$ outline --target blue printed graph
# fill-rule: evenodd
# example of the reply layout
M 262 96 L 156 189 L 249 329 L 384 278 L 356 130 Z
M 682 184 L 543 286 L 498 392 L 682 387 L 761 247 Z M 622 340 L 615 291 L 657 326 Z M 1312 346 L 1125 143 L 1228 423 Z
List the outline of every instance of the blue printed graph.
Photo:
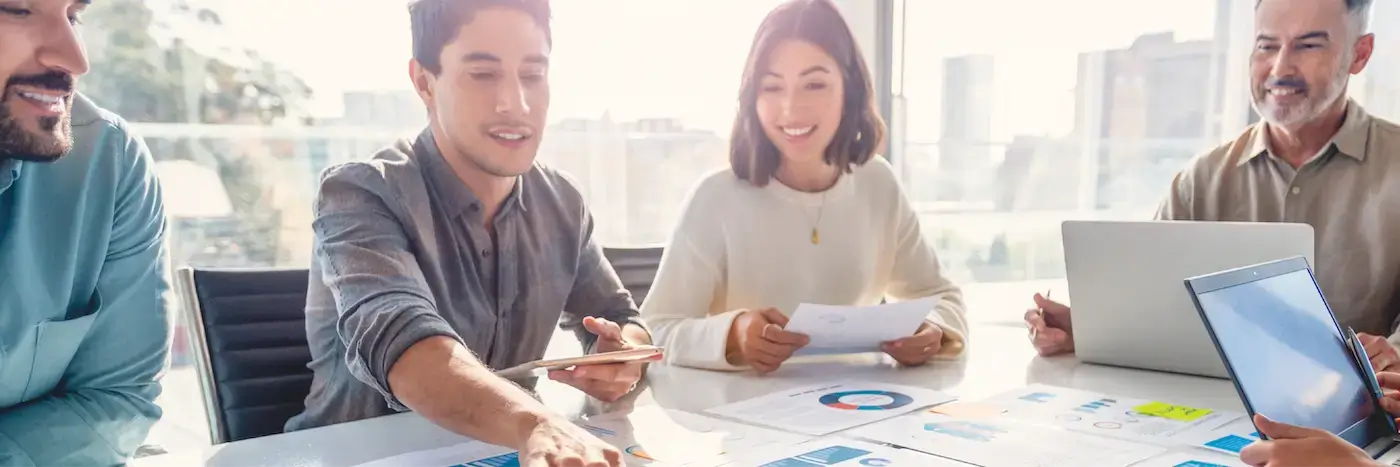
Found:
M 1229 467 L 1224 465 L 1192 460 L 1194 461 L 1189 461 L 1175 465 L 1174 467 Z
M 833 446 L 796 456 L 764 464 L 760 467 L 817 467 L 834 465 L 871 454 L 869 451 L 842 446 Z M 888 461 L 882 464 L 867 464 L 862 461 L 862 465 L 874 466 L 876 467 L 889 465 Z
M 929 423 L 924 426 L 925 430 L 931 433 L 940 434 L 977 442 L 990 442 L 1001 434 L 1008 433 L 1004 429 L 991 425 L 961 421 Z
M 585 424 L 580 424 L 579 426 L 587 431 L 588 431 L 596 436 L 605 437 L 611 437 L 616 436 L 616 432 L 606 429 Z
M 1041 403 L 1047 403 L 1056 397 L 1056 395 L 1051 393 L 1038 392 L 1036 393 L 1028 394 L 1020 397 L 1019 399 L 1030 402 Z
M 520 463 L 518 457 L 518 453 L 511 453 L 489 458 L 475 461 L 465 464 L 453 467 L 520 467 Z
M 857 391 L 845 391 L 826 394 L 820 397 L 819 403 L 835 409 L 864 411 L 881 410 L 891 410 L 906 406 L 914 402 L 913 398 L 904 394 L 890 391 L 872 390 L 859 390 Z
M 1238 454 L 1245 447 L 1254 442 L 1254 440 L 1235 435 L 1228 435 L 1205 443 L 1205 446 L 1230 452 Z

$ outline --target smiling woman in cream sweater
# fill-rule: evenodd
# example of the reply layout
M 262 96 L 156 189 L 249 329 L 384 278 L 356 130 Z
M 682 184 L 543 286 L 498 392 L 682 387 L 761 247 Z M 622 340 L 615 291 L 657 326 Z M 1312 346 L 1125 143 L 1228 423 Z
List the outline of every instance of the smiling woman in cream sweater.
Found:
M 775 370 L 806 342 L 806 337 L 782 329 L 798 304 L 867 305 L 941 295 L 941 300 L 915 335 L 885 345 L 883 349 L 903 365 L 921 365 L 936 357 L 960 356 L 968 335 L 960 289 L 942 275 L 934 249 L 923 237 L 919 221 L 887 161 L 873 154 L 885 131 L 873 105 L 869 72 L 846 24 L 829 0 L 792 0 L 774 9 L 760 26 L 746 66 L 731 144 L 730 168 L 703 178 L 690 196 L 642 311 L 672 364 L 720 370 Z

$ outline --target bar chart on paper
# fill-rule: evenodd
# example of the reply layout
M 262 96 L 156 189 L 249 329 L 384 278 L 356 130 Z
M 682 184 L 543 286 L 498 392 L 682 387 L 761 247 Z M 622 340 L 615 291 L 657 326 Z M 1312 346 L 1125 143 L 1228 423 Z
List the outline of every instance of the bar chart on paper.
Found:
M 1183 445 L 1182 439 L 1192 437 L 1199 433 L 1212 430 L 1241 418 L 1243 414 L 1202 409 L 1140 399 L 1122 398 L 1078 390 L 1041 385 L 1033 385 L 992 397 L 987 402 L 1005 408 L 1007 416 L 1019 420 L 1109 437 L 1163 446 Z
M 451 467 L 520 467 L 520 463 L 517 452 L 514 452 L 492 457 L 453 466 Z
M 854 430 L 853 435 L 977 465 L 1007 467 L 1073 467 L 1084 466 L 1123 467 L 1162 453 L 1164 449 L 1150 445 L 1086 434 L 1002 418 L 988 419 L 964 419 L 928 412 L 923 412 L 878 423 Z
M 470 442 L 451 446 L 429 450 L 412 452 L 359 465 L 358 467 L 392 467 L 413 466 L 436 467 L 520 467 L 518 453 L 511 449 L 479 442 Z
M 749 453 L 733 460 L 724 467 L 815 467 L 838 466 L 863 467 L 969 467 L 964 464 L 927 455 L 922 453 L 850 439 L 831 438 L 811 441 L 803 444 L 769 448 Z

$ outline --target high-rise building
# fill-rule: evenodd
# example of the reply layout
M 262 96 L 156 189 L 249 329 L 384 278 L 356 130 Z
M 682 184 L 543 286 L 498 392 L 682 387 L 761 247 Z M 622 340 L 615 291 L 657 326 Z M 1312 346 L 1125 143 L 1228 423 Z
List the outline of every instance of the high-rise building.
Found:
M 1212 40 L 1178 42 L 1172 32 L 1140 36 L 1128 49 L 1081 53 L 1077 90 L 1075 134 L 1088 155 L 1085 178 L 1098 181 L 1089 192 L 1082 193 L 1081 205 L 1091 203 L 1095 209 L 1156 203 L 1166 183 L 1187 159 L 1210 145 L 1207 117 L 1211 108 L 1212 70 L 1216 63 Z
M 971 55 L 944 59 L 943 94 L 941 126 L 942 134 L 938 147 L 937 181 L 934 188 L 936 201 L 958 202 L 969 201 L 989 201 L 992 196 L 992 187 L 988 182 L 996 169 L 995 156 L 1000 150 L 992 146 L 992 129 L 994 108 L 995 65 L 992 55 Z

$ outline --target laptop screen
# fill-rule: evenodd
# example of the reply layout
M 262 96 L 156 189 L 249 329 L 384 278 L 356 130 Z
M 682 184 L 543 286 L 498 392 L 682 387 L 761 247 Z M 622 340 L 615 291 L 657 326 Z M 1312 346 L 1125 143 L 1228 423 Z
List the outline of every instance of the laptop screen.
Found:
M 1280 422 L 1323 429 L 1338 434 L 1366 422 L 1375 410 L 1369 388 L 1356 364 L 1339 328 L 1310 272 L 1302 269 L 1197 295 L 1197 301 L 1216 337 L 1220 349 L 1232 370 L 1237 384 L 1253 410 Z

